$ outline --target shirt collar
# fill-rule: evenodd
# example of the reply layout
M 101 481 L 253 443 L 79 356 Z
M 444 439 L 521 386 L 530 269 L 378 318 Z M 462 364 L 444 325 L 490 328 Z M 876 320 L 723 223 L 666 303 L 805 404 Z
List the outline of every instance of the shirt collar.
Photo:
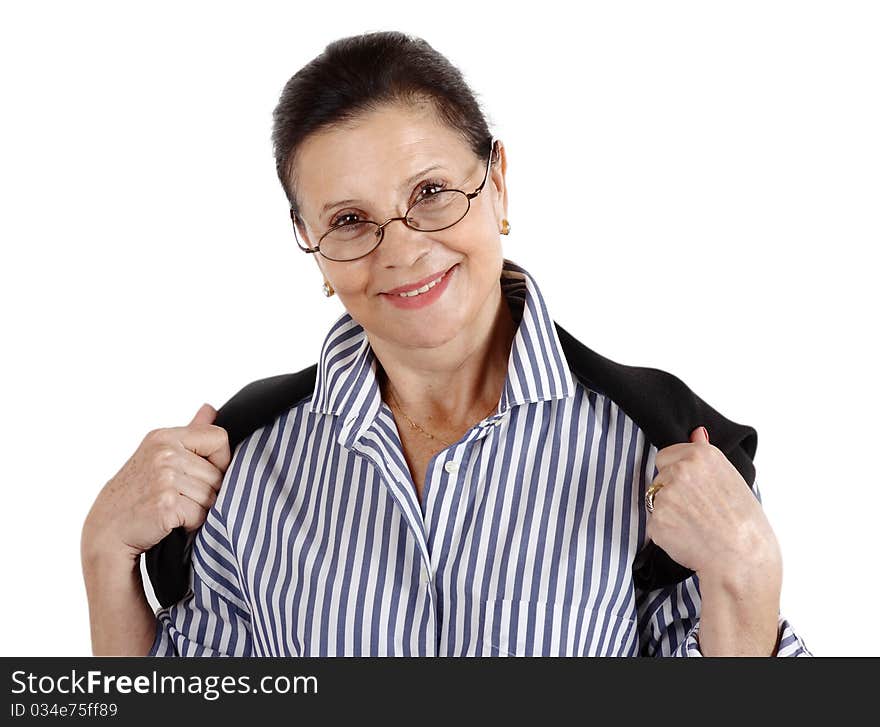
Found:
M 511 408 L 525 403 L 573 397 L 577 389 L 551 317 L 537 283 L 524 268 L 505 257 L 500 280 L 501 287 L 517 322 L 517 329 L 512 344 L 506 379 L 496 416 L 502 416 Z M 364 329 L 346 312 L 333 324 L 322 345 L 310 409 L 312 413 L 331 414 L 339 417 L 339 442 L 348 445 L 370 426 L 382 405 L 377 373 L 378 362 Z

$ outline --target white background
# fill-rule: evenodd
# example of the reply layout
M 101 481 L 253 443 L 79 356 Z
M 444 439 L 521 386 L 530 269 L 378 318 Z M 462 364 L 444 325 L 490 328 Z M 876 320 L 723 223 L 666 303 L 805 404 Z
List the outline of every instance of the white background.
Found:
M 423 37 L 464 71 L 507 150 L 511 234 L 503 239 L 505 254 L 536 276 L 555 320 L 592 348 L 617 361 L 670 370 L 727 417 L 758 429 L 757 471 L 766 511 L 784 550 L 782 609 L 816 655 L 866 655 L 878 653 L 876 557 L 878 362 L 877 252 L 880 241 L 880 26 L 876 4 L 868 2 L 645 2 L 525 4 L 445 1 L 438 3 L 21 3 L 0 12 L 0 185 L 3 313 L 2 438 L 3 655 L 90 655 L 89 620 L 80 564 L 80 526 L 94 498 L 152 428 L 185 425 L 204 400 L 218 407 L 244 384 L 261 377 L 300 370 L 316 361 L 323 335 L 343 310 L 337 298 L 324 298 L 317 269 L 295 246 L 269 143 L 272 110 L 286 80 L 338 36 L 395 28 Z

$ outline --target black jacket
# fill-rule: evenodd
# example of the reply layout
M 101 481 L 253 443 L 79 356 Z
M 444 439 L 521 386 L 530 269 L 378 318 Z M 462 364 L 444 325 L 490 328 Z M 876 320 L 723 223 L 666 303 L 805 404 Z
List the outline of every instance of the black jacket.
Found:
M 723 452 L 751 487 L 755 480 L 754 458 L 757 446 L 757 431 L 753 428 L 727 419 L 698 396 L 677 377 L 660 369 L 620 364 L 598 354 L 580 342 L 554 321 L 571 373 L 587 387 L 609 397 L 641 428 L 649 442 L 660 449 L 675 443 L 688 442 L 692 430 L 703 424 L 710 433 L 711 443 Z M 242 440 L 312 393 L 315 387 L 317 363 L 301 371 L 260 379 L 245 386 L 218 410 L 214 423 L 227 431 L 231 454 Z M 179 527 L 145 553 L 147 571 L 159 603 L 165 607 L 180 600 L 188 593 L 191 548 L 195 533 L 187 533 L 183 527 Z M 646 590 L 677 583 L 692 575 L 693 571 L 672 560 L 665 551 L 649 540 L 636 557 L 633 567 L 634 582 Z

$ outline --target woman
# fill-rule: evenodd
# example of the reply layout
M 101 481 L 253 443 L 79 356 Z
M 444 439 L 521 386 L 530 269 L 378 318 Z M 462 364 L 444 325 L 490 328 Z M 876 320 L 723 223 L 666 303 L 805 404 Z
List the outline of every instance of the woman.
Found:
M 779 547 L 754 491 L 700 428 L 686 441 L 657 450 L 616 402 L 572 377 L 540 289 L 528 271 L 503 256 L 500 235 L 509 233 L 505 146 L 491 135 L 479 106 L 458 70 L 424 41 L 389 31 L 338 40 L 289 80 L 274 113 L 277 173 L 289 200 L 296 242 L 318 265 L 325 294 L 338 296 L 345 309 L 324 340 L 313 392 L 241 442 L 232 454 L 210 408 L 199 412 L 188 427 L 151 432 L 134 456 L 101 493 L 83 529 L 83 553 L 95 651 L 158 655 L 811 655 L 779 609 L 782 569 Z M 194 532 L 191 594 L 153 616 L 140 585 L 136 557 L 181 523 Z M 634 558 L 649 539 L 696 573 L 673 586 L 642 592 L 630 577 Z

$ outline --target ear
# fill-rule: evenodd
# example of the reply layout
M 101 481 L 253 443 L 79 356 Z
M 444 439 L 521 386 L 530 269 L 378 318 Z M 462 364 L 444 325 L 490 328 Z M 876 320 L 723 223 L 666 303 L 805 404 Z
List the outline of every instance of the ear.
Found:
M 507 166 L 506 153 L 506 149 L 500 138 L 496 143 L 498 159 L 491 166 L 489 175 L 489 179 L 493 186 L 495 211 L 499 221 L 508 217 L 508 196 L 506 182 L 506 170 Z

